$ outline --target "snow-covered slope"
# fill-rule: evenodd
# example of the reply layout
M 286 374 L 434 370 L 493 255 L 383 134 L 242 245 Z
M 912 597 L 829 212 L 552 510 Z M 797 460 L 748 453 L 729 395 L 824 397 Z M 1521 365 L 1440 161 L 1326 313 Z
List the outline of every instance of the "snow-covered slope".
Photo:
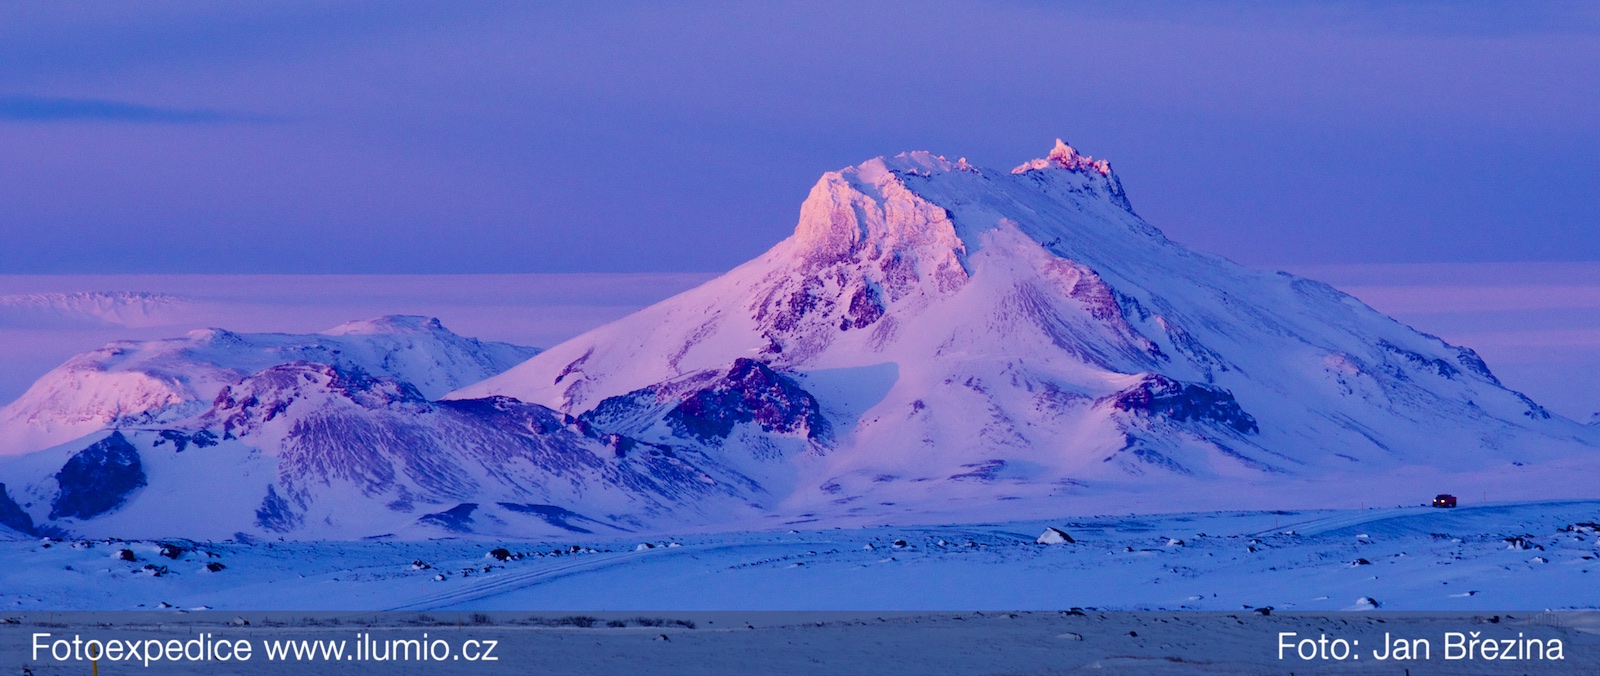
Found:
M 646 527 L 746 516 L 758 510 L 765 493 L 752 481 L 691 450 L 669 449 L 597 432 L 576 420 L 542 407 L 505 398 L 432 403 L 407 383 L 351 369 L 301 361 L 269 367 L 224 388 L 202 414 L 157 426 L 128 426 L 0 463 L 0 481 L 8 487 L 11 509 L 0 503 L 0 523 L 20 532 L 66 532 L 81 536 L 348 539 L 384 535 L 417 538 L 472 532 L 483 534 L 622 533 Z
M 423 396 L 433 397 L 493 375 L 537 353 L 536 349 L 463 337 L 450 332 L 435 319 L 411 316 L 388 316 L 345 324 L 314 335 L 242 334 L 216 329 L 197 330 L 181 338 L 140 342 L 120 341 L 74 358 L 42 377 L 22 397 L 0 410 L 0 455 L 25 453 L 67 442 L 118 424 L 154 424 L 195 415 L 206 408 L 223 388 L 267 367 L 297 361 L 314 362 L 398 379 L 414 386 Z
M 749 359 L 789 379 L 817 403 L 830 435 L 782 458 L 794 489 L 785 508 L 792 512 L 875 511 L 887 505 L 992 506 L 1005 499 L 1036 505 L 1097 490 L 1176 482 L 1222 490 L 1309 477 L 1349 476 L 1352 486 L 1422 467 L 1443 472 L 1476 472 L 1596 455 L 1594 430 L 1556 416 L 1500 384 L 1476 354 L 1404 326 L 1326 285 L 1286 274 L 1255 271 L 1175 244 L 1136 214 L 1111 168 L 1059 142 L 1047 157 L 1001 172 L 915 151 L 824 175 L 803 205 L 797 231 L 765 254 L 716 280 L 565 343 L 451 397 L 509 396 L 645 434 L 641 417 L 671 409 L 675 384 L 731 369 Z M 723 462 L 737 464 L 763 446 L 746 434 L 704 445 Z
M 493 534 L 614 533 L 754 517 L 777 502 L 759 482 L 684 443 L 673 447 L 625 437 L 547 408 L 506 398 L 434 402 L 449 389 L 498 373 L 537 350 L 458 337 L 430 318 L 396 316 L 346 324 L 318 335 L 238 334 L 209 329 L 171 340 L 120 343 L 77 357 L 47 376 L 0 418 L 10 439 L 57 441 L 52 447 L 0 457 L 0 525 L 7 534 L 153 537 L 347 539 L 386 535 L 417 538 L 463 533 Z M 699 410 L 673 417 L 708 435 L 741 424 Z M 793 429 L 783 410 L 761 421 Z M 818 415 L 812 403 L 793 412 L 799 422 Z M 715 381 L 682 392 L 719 391 Z M 756 366 L 776 383 L 788 381 Z

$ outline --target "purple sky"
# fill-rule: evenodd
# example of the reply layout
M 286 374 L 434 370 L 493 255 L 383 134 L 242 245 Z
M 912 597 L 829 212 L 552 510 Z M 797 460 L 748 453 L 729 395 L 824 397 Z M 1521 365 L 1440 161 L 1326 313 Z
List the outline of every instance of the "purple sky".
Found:
M 1203 11 L 1136 2 L 1063 9 L 1055 3 L 641 3 L 594 11 L 579 3 L 279 3 L 5 3 L 0 16 L 0 272 L 491 272 L 724 270 L 759 253 L 791 231 L 801 201 L 818 174 L 882 154 L 921 148 L 1004 169 L 1044 153 L 1057 135 L 1114 164 L 1140 213 L 1180 241 L 1254 265 L 1372 262 L 1600 260 L 1600 12 L 1581 4 L 1208 3 Z

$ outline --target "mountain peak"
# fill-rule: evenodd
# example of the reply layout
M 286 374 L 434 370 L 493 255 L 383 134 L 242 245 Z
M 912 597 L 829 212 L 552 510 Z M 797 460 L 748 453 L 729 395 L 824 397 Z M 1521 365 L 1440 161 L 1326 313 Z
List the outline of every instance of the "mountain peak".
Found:
M 1113 174 L 1108 161 L 1103 159 L 1097 160 L 1090 156 L 1080 154 L 1073 146 L 1058 138 L 1054 146 L 1045 158 L 1031 160 L 1013 169 L 1012 174 L 1020 174 L 1032 171 L 1053 168 L 1059 168 L 1082 173 L 1093 172 L 1108 178 Z

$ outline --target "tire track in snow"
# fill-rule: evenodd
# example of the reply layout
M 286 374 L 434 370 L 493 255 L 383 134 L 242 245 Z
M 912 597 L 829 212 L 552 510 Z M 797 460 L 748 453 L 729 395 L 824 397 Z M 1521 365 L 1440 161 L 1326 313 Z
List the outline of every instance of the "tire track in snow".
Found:
M 782 542 L 759 541 L 703 546 L 658 547 L 654 549 L 607 554 L 590 555 L 590 560 L 574 562 L 536 570 L 514 572 L 474 583 L 467 587 L 421 597 L 404 604 L 384 609 L 390 611 L 435 610 L 454 604 L 475 601 L 570 576 L 628 564 L 647 556 L 655 558 L 696 554 L 712 554 L 739 550 L 781 546 L 813 548 L 823 546 L 823 542 Z

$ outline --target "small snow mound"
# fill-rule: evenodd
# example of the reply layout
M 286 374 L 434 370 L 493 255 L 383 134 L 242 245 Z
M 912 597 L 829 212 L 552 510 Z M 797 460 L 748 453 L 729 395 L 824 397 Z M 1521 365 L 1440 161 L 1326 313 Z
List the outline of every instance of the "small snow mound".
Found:
M 647 543 L 641 543 L 635 547 L 635 551 L 641 551 L 650 550 L 656 548 L 652 543 L 645 542 Z
M 1035 540 L 1036 544 L 1048 545 L 1057 544 L 1075 543 L 1077 541 L 1064 531 L 1053 527 L 1049 527 Z
M 212 327 L 192 330 L 186 333 L 185 337 L 191 342 L 202 345 L 211 344 L 224 344 L 241 342 L 243 338 L 238 334 L 224 329 Z
M 250 626 L 250 622 L 242 617 L 235 617 L 228 623 L 232 626 Z

